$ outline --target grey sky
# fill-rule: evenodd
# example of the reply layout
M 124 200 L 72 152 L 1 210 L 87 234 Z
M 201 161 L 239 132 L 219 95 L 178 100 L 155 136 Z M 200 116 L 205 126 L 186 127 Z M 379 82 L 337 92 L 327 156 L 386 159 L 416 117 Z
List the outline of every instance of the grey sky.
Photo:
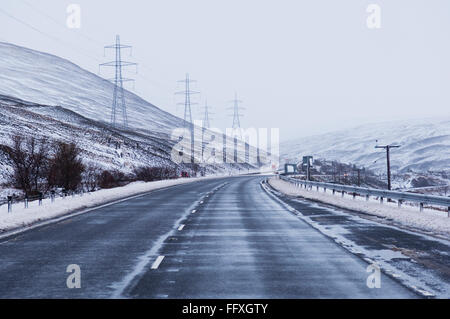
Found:
M 279 127 L 282 140 L 344 128 L 366 122 L 423 117 L 446 116 L 450 114 L 450 0 L 408 0 L 384 1 L 337 0 L 270 0 L 163 0 L 155 1 L 129 0 L 125 1 L 97 0 L 1 0 L 0 8 L 49 36 L 36 32 L 0 12 L 0 39 L 67 58 L 84 68 L 97 74 L 99 63 L 113 59 L 112 52 L 104 58 L 102 46 L 114 43 L 115 33 L 120 34 L 123 42 L 134 46 L 132 58 L 125 55 L 125 59 L 140 63 L 135 92 L 164 110 L 181 115 L 181 108 L 176 109 L 174 92 L 178 89 L 176 81 L 182 79 L 187 71 L 198 81 L 196 89 L 202 92 L 199 100 L 202 106 L 206 97 L 213 108 L 213 125 L 222 129 L 231 126 L 232 119 L 226 109 L 236 90 L 246 106 L 241 124 L 246 127 Z M 80 3 L 82 11 L 82 28 L 78 30 L 65 27 L 66 9 L 70 3 Z M 381 29 L 368 29 L 366 7 L 371 3 L 380 4 L 382 11 Z M 199 109 L 194 113 L 198 119 L 201 114 Z

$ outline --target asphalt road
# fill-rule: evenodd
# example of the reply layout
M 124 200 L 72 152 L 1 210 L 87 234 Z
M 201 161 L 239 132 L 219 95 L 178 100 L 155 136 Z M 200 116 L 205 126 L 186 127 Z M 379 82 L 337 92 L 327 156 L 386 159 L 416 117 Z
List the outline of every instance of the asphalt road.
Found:
M 0 241 L 0 298 L 381 298 L 416 298 L 415 294 L 389 277 L 381 274 L 381 288 L 369 289 L 366 284 L 368 263 L 350 253 L 292 214 L 260 188 L 261 177 L 231 177 L 219 179 L 211 179 L 156 191 L 141 197 L 98 209 L 55 224 L 35 229 Z M 70 289 L 66 287 L 67 265 L 78 264 L 81 270 L 81 289 Z

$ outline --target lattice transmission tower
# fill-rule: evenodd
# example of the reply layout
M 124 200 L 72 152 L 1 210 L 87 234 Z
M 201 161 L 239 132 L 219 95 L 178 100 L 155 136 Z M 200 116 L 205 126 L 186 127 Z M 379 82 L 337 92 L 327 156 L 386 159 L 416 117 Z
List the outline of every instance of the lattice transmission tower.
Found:
M 233 125 L 232 127 L 233 137 L 238 137 L 242 140 L 242 134 L 241 129 L 240 118 L 244 116 L 240 113 L 240 111 L 246 109 L 242 107 L 239 105 L 243 102 L 237 98 L 237 93 L 235 93 L 235 98 L 230 102 L 234 103 L 234 107 L 228 108 L 233 110 Z
M 209 110 L 210 106 L 208 104 L 207 99 L 205 102 L 204 110 L 203 123 L 203 127 L 209 129 L 210 127 L 210 116 L 212 113 L 211 114 Z
M 130 56 L 131 54 L 132 46 L 126 45 L 122 45 L 120 42 L 120 37 L 121 36 L 117 35 L 115 44 L 104 47 L 104 50 L 109 49 L 115 49 L 115 61 L 104 63 L 99 65 L 99 71 L 101 67 L 115 67 L 115 77 L 109 80 L 114 83 L 113 99 L 112 104 L 111 117 L 110 122 L 112 127 L 115 128 L 117 127 L 117 119 L 118 115 L 117 113 L 121 111 L 122 113 L 123 128 L 128 128 L 128 120 L 126 104 L 123 84 L 126 82 L 134 82 L 134 79 L 128 78 L 123 77 L 122 70 L 123 67 L 136 66 L 136 74 L 137 72 L 137 63 L 130 62 L 122 60 L 122 49 L 130 49 Z
M 191 106 L 196 104 L 198 104 L 191 101 L 191 95 L 198 94 L 199 94 L 199 92 L 191 90 L 191 84 L 197 81 L 190 79 L 190 77 L 188 73 L 187 72 L 185 80 L 181 80 L 177 82 L 179 83 L 183 83 L 185 85 L 185 89 L 186 90 L 177 92 L 174 94 L 180 95 L 184 95 L 185 101 L 181 103 L 176 103 L 179 105 L 184 105 L 184 129 L 189 128 L 192 132 L 192 122 L 193 124 L 192 115 L 192 111 Z

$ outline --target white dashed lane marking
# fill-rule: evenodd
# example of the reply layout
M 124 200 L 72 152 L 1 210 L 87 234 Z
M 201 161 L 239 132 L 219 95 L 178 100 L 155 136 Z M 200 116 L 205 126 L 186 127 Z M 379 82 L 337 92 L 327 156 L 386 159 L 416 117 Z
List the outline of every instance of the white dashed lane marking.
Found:
M 166 256 L 159 256 L 155 261 L 152 266 L 151 269 L 158 269 L 159 266 L 165 257 Z

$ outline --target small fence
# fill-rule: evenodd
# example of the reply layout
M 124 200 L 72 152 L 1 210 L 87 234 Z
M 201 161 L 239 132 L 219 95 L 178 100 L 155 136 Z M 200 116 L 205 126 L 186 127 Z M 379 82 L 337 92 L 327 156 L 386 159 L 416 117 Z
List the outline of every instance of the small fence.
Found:
M 280 179 L 291 183 L 299 187 L 312 189 L 314 186 L 318 192 L 321 187 L 326 193 L 327 189 L 332 191 L 333 195 L 337 192 L 340 192 L 342 196 L 349 194 L 354 198 L 357 196 L 365 196 L 367 201 L 368 201 L 371 196 L 379 198 L 381 204 L 385 200 L 396 200 L 400 208 L 403 202 L 409 202 L 418 203 L 422 212 L 425 204 L 445 207 L 448 213 L 448 217 L 450 217 L 450 197 L 418 194 L 405 192 L 383 190 L 371 188 L 358 187 L 352 186 L 329 183 L 308 181 L 293 178 L 280 175 Z

